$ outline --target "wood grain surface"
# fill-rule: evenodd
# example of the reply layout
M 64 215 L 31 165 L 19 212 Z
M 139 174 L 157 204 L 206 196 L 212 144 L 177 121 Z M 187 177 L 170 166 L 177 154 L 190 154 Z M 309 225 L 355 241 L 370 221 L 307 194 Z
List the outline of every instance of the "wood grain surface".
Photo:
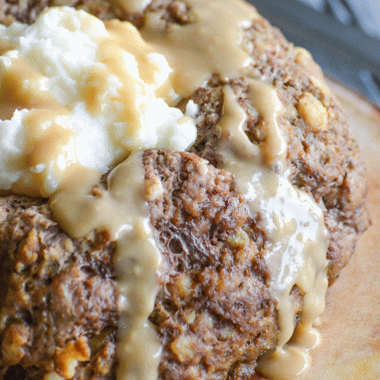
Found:
M 330 87 L 340 100 L 348 114 L 351 126 L 356 136 L 367 164 L 369 191 L 369 205 L 373 224 L 361 239 L 354 255 L 348 267 L 344 269 L 341 276 L 328 293 L 326 310 L 322 317 L 319 329 L 323 337 L 323 344 L 312 352 L 312 368 L 301 380 L 380 380 L 380 374 L 380 111 L 374 107 L 359 95 L 335 82 L 329 81 Z

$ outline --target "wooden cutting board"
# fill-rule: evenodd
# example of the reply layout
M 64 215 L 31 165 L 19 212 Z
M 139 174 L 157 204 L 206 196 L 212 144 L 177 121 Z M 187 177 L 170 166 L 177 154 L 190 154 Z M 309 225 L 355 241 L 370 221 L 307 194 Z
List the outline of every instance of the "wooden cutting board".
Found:
M 326 310 L 322 317 L 319 329 L 323 337 L 323 342 L 321 346 L 312 351 L 312 368 L 301 380 L 380 380 L 380 374 L 380 110 L 374 107 L 358 94 L 335 82 L 329 81 L 329 86 L 338 97 L 348 114 L 351 126 L 356 136 L 367 164 L 369 189 L 369 206 L 373 224 L 360 240 L 355 254 L 351 260 L 349 266 L 343 270 L 342 275 L 328 292 Z

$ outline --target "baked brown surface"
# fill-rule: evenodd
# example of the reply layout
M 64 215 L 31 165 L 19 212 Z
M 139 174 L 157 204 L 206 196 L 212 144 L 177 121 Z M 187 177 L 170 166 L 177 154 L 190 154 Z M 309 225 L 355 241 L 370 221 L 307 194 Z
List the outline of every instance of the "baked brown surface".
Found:
M 150 202 L 151 221 L 164 258 L 161 288 L 151 320 L 156 326 L 164 347 L 160 371 L 160 379 L 254 379 L 254 360 L 264 351 L 275 346 L 277 326 L 275 305 L 269 294 L 267 272 L 260 255 L 265 239 L 265 232 L 258 229 L 242 197 L 234 191 L 231 173 L 218 169 L 223 162 L 215 153 L 218 142 L 217 124 L 222 113 L 224 81 L 215 76 L 191 97 L 199 106 L 198 139 L 188 153 L 150 150 L 144 156 L 147 189 L 158 177 L 164 187 L 164 197 Z M 74 379 L 113 379 L 115 366 L 115 332 L 117 325 L 115 278 L 112 262 L 113 244 L 104 233 L 95 233 L 80 240 L 72 240 L 66 236 L 52 219 L 46 200 L 15 196 L 0 198 L 0 340 L 1 344 L 0 377 L 11 380 L 42 379 L 44 374 L 54 370 L 63 375 L 67 369 L 69 359 L 79 361 Z M 334 96 L 315 79 L 320 74 L 306 53 L 297 49 L 264 19 L 257 19 L 245 33 L 244 47 L 254 58 L 253 70 L 274 85 L 285 108 L 285 114 L 278 119 L 288 144 L 287 162 L 291 172 L 292 184 L 312 195 L 324 211 L 329 237 L 329 282 L 334 282 L 354 251 L 358 237 L 369 224 L 365 198 L 366 190 L 363 164 L 342 110 Z M 236 78 L 228 81 L 248 116 L 246 131 L 251 140 L 259 144 L 265 137 L 261 133 L 263 120 L 257 116 L 246 97 L 247 85 L 245 78 Z M 42 1 L 19 3 L 1 2 L 0 21 L 8 24 L 14 19 L 31 23 L 46 4 Z M 127 15 L 101 1 L 71 1 L 69 5 L 75 5 L 103 18 L 117 17 L 130 20 L 138 26 L 144 22 L 144 15 Z M 182 24 L 192 21 L 185 4 L 177 1 L 153 1 L 147 11 L 160 12 L 165 20 Z M 207 175 L 201 175 L 196 169 L 204 159 L 210 163 Z M 292 299 L 302 309 L 302 298 L 295 288 Z
M 162 287 L 156 301 L 156 307 L 150 318 L 157 327 L 164 348 L 160 370 L 162 379 L 219 378 L 240 378 L 238 373 L 252 371 L 251 364 L 262 351 L 272 347 L 276 339 L 276 311 L 267 284 L 267 274 L 260 254 L 265 238 L 248 212 L 242 197 L 231 190 L 232 175 L 209 165 L 207 176 L 200 173 L 204 161 L 193 154 L 151 150 L 144 154 L 147 190 L 160 180 L 164 189 L 164 196 L 150 203 L 151 221 L 164 258 L 161 280 Z M 44 199 L 9 196 L 1 199 L 1 263 L 1 275 L 5 280 L 1 288 L 2 352 L 0 374 L 6 379 L 40 379 L 42 374 L 54 370 L 63 376 L 68 370 L 67 356 L 80 360 L 76 378 L 106 379 L 113 378 L 115 335 L 117 323 L 115 276 L 112 266 L 112 256 L 115 246 L 100 232 L 79 240 L 69 239 L 54 222 Z M 23 374 L 19 367 L 40 367 L 35 376 L 29 368 L 24 376 L 15 375 L 16 370 Z

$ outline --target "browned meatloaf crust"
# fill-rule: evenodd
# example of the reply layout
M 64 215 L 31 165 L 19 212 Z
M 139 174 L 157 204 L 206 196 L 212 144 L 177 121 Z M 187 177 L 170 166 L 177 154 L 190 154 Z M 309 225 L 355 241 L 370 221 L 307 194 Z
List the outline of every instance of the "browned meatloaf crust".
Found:
M 150 201 L 151 221 L 164 258 L 160 292 L 150 319 L 155 324 L 164 347 L 160 370 L 160 379 L 257 379 L 253 369 L 258 354 L 276 345 L 277 317 L 274 303 L 270 296 L 266 269 L 261 257 L 261 251 L 266 238 L 250 214 L 242 197 L 234 191 L 231 174 L 218 168 L 220 161 L 213 148 L 218 140 L 217 124 L 222 111 L 224 82 L 215 76 L 191 97 L 199 106 L 198 138 L 190 153 L 151 150 L 144 153 L 145 183 L 147 190 L 158 177 L 164 187 L 164 197 Z M 115 379 L 115 333 L 118 320 L 112 261 L 114 245 L 105 233 L 97 232 L 78 240 L 69 239 L 51 218 L 46 200 L 15 196 L 0 197 L 0 380 L 41 380 L 45 374 L 53 370 L 63 374 L 72 360 L 79 361 L 74 379 Z M 358 236 L 365 230 L 369 223 L 365 200 L 366 190 L 363 165 L 358 150 L 341 109 L 335 98 L 313 81 L 301 55 L 279 32 L 263 19 L 256 19 L 251 28 L 245 31 L 245 47 L 254 57 L 254 70 L 274 85 L 287 111 L 279 121 L 288 142 L 287 162 L 290 168 L 292 183 L 313 196 L 324 211 L 330 241 L 328 251 L 330 283 L 334 281 L 353 253 Z M 53 1 L 9 1 L 0 2 L 0 22 L 9 23 L 14 19 L 31 23 L 45 5 L 54 5 Z M 103 18 L 117 17 L 133 21 L 137 26 L 142 25 L 145 16 L 123 14 L 103 0 L 76 1 L 64 0 L 55 3 L 75 5 Z M 256 116 L 246 98 L 247 83 L 243 77 L 229 81 L 248 116 L 247 132 L 252 141 L 260 142 L 263 137 L 260 132 L 261 118 Z M 176 1 L 153 1 L 147 11 L 161 12 L 164 20 L 181 24 L 191 22 L 186 4 Z M 318 99 L 327 111 L 327 124 L 323 125 L 313 117 L 314 99 Z M 203 157 L 209 161 L 209 171 L 205 176 L 197 172 Z M 294 289 L 293 300 L 302 309 L 302 296 Z

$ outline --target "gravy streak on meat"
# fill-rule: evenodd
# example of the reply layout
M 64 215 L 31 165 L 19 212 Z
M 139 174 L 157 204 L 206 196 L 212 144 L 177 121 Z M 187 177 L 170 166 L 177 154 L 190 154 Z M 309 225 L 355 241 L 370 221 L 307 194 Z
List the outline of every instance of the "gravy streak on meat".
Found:
M 144 174 L 140 152 L 135 152 L 111 172 L 107 180 L 107 190 L 94 187 L 99 181 L 99 177 L 93 172 L 84 170 L 80 174 L 74 171 L 73 176 L 68 178 L 68 186 L 64 186 L 51 198 L 50 205 L 56 219 L 72 237 L 80 237 L 94 230 L 106 230 L 117 243 L 117 250 L 114 261 L 118 276 L 117 287 L 119 294 L 118 306 L 121 316 L 119 323 L 117 353 L 119 360 L 117 375 L 118 379 L 129 379 L 152 380 L 157 379 L 157 369 L 160 357 L 160 347 L 154 330 L 147 320 L 153 309 L 158 289 L 157 275 L 161 258 L 160 253 L 153 238 L 149 220 L 149 212 L 144 196 L 143 186 Z
M 258 216 L 261 221 L 261 227 L 267 232 L 266 261 L 272 277 L 272 288 L 273 296 L 278 302 L 280 332 L 278 346 L 275 352 L 266 354 L 258 361 L 258 370 L 271 379 L 292 379 L 306 368 L 310 362 L 307 350 L 314 347 L 318 340 L 318 332 L 312 328 L 313 321 L 323 312 L 325 295 L 327 288 L 327 269 L 325 229 L 322 211 L 309 196 L 295 189 L 288 180 L 288 171 L 283 172 L 275 169 L 284 166 L 284 144 L 280 130 L 273 125 L 282 108 L 274 90 L 270 86 L 250 80 L 251 92 L 258 88 L 266 101 L 263 109 L 259 101 L 253 102 L 261 113 L 269 127 L 266 131 L 272 141 L 278 142 L 270 145 L 270 157 L 266 148 L 259 150 L 250 141 L 244 131 L 246 115 L 236 100 L 232 90 L 228 85 L 224 89 L 224 104 L 222 117 L 219 123 L 222 132 L 219 152 L 224 159 L 224 167 L 234 174 L 237 188 L 247 199 L 252 215 Z M 294 330 L 294 309 L 290 297 L 290 293 L 296 284 L 305 296 L 299 326 Z M 294 343 L 288 342 L 292 338 Z
M 249 84 L 248 97 L 251 102 L 265 122 L 265 140 L 260 145 L 263 160 L 269 165 L 273 166 L 276 172 L 284 171 L 286 154 L 286 143 L 277 122 L 277 117 L 283 113 L 283 106 L 274 89 L 263 81 L 249 79 Z M 242 129 L 239 133 L 243 133 Z M 247 143 L 247 139 L 243 140 Z
M 211 0 L 189 0 L 190 13 L 195 21 L 186 25 L 181 26 L 174 24 L 170 25 L 166 28 L 162 27 L 163 21 L 154 13 L 146 15 L 146 21 L 144 26 L 140 31 L 145 40 L 149 42 L 156 50 L 164 55 L 173 71 L 171 78 L 174 91 L 183 97 L 189 96 L 206 83 L 214 73 L 227 80 L 237 78 L 249 71 L 249 64 L 253 58 L 241 48 L 243 28 L 249 27 L 251 23 L 258 15 L 254 9 L 247 4 L 241 1 Z

